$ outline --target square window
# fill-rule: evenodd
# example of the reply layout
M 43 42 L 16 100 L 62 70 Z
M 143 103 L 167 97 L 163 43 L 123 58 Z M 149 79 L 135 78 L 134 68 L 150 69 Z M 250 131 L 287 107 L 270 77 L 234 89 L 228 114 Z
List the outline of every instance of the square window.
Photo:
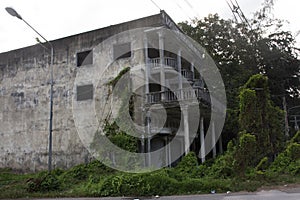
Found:
M 93 86 L 94 85 L 91 84 L 87 85 L 77 86 L 77 90 L 76 88 L 77 94 L 77 101 L 81 101 L 93 99 Z
M 89 51 L 79 52 L 77 54 L 77 67 L 81 67 L 80 66 L 93 64 L 93 54 L 92 50 L 87 50 Z

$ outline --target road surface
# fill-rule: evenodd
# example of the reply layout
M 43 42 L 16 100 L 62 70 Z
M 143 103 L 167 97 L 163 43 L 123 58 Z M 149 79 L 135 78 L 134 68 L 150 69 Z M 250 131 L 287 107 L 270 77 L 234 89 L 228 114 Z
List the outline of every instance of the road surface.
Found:
M 151 200 L 205 200 L 300 200 L 300 188 L 298 188 L 293 190 L 287 191 L 272 190 L 270 191 L 262 191 L 254 193 L 243 193 L 245 194 L 238 193 L 220 194 L 198 195 L 179 196 L 159 197 L 147 197 L 142 198 L 134 197 L 117 197 L 95 198 L 56 198 L 55 200 Z M 37 200 L 52 200 L 54 199 L 34 199 Z

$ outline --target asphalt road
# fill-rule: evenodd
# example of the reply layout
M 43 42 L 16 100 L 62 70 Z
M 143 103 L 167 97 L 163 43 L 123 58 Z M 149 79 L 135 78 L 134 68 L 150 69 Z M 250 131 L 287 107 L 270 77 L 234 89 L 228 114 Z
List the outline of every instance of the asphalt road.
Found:
M 78 200 L 76 199 L 83 200 L 151 200 L 149 199 L 156 200 L 210 200 L 300 200 L 300 188 L 299 188 L 292 190 L 283 192 L 278 190 L 264 191 L 253 193 L 247 193 L 241 194 L 235 193 L 231 194 L 220 194 L 198 195 L 181 196 L 159 197 L 137 198 L 131 197 L 117 197 L 95 198 L 57 198 L 54 200 Z M 52 200 L 50 199 L 34 199 L 37 200 Z

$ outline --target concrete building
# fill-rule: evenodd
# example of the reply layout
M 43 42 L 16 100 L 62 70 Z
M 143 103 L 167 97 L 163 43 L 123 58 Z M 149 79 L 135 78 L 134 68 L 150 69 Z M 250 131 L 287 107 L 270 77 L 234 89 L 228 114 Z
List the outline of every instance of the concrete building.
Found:
M 146 162 L 161 166 L 163 162 L 170 162 L 174 154 L 180 155 L 187 153 L 190 149 L 200 153 L 204 162 L 207 151 L 200 151 L 201 141 L 203 143 L 210 116 L 210 98 L 200 73 L 195 70 L 195 63 L 189 55 L 188 48 L 178 42 L 181 39 L 172 38 L 161 30 L 166 29 L 181 32 L 174 22 L 163 10 L 159 14 L 67 37 L 51 41 L 54 48 L 54 94 L 53 143 L 53 167 L 67 168 L 80 163 L 88 162 L 93 158 L 85 146 L 85 138 L 80 138 L 78 126 L 87 131 L 93 119 L 85 113 L 94 101 L 98 105 L 96 111 L 101 117 L 116 114 L 120 108 L 106 109 L 100 110 L 106 105 L 109 89 L 102 87 L 113 79 L 126 67 L 145 65 L 145 69 L 136 70 L 136 73 L 130 72 L 135 78 L 139 73 L 143 78 L 143 88 L 136 84 L 136 93 L 141 94 L 143 98 L 136 97 L 134 107 L 136 114 L 133 120 L 138 124 L 146 124 L 143 134 L 152 134 L 149 138 L 140 137 L 140 152 L 154 151 L 169 143 L 178 131 L 179 135 L 176 145 L 180 152 L 176 152 L 170 148 L 165 151 L 166 156 L 162 158 L 151 158 Z M 0 168 L 6 167 L 26 171 L 47 170 L 48 156 L 49 112 L 50 70 L 50 54 L 43 46 L 37 44 L 32 46 L 7 52 L 0 53 Z M 134 35 L 123 35 L 110 39 L 111 36 L 127 31 L 147 27 L 139 38 Z M 200 110 L 199 124 L 191 124 L 189 120 L 195 116 L 189 114 L 195 107 Z M 166 111 L 168 116 L 161 128 L 155 126 L 160 124 L 162 106 Z M 217 151 L 222 151 L 222 141 L 218 147 L 214 146 L 211 155 L 216 156 Z M 93 81 L 100 68 L 102 70 L 101 79 Z M 190 136 L 191 127 L 196 127 L 196 136 Z M 177 45 L 178 49 L 166 50 L 169 45 Z M 212 142 L 216 144 L 216 139 L 213 134 Z M 173 92 L 167 88 L 173 88 Z M 106 63 L 110 63 L 108 68 Z M 192 101 L 196 99 L 198 103 Z

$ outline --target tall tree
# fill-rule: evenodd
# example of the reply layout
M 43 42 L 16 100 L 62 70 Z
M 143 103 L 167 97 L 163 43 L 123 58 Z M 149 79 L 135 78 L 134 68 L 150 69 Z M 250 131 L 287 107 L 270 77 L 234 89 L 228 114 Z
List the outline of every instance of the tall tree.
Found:
M 269 81 L 270 96 L 276 105 L 282 107 L 283 97 L 286 97 L 288 105 L 292 105 L 299 104 L 300 76 L 299 72 L 300 62 L 298 56 L 298 50 L 295 46 L 295 39 L 290 32 L 283 30 L 284 21 L 274 18 L 272 14 L 272 9 L 274 5 L 273 0 L 266 0 L 261 9 L 255 13 L 254 17 L 248 20 L 250 26 L 246 23 L 238 23 L 232 20 L 221 19 L 217 14 L 208 16 L 200 20 L 195 20 L 189 23 L 185 22 L 178 24 L 184 32 L 202 45 L 211 55 L 219 69 L 225 85 L 228 105 L 228 114 L 227 119 L 223 133 L 226 135 L 227 141 L 233 137 L 235 137 L 238 130 L 237 123 L 239 88 L 253 75 L 258 73 L 266 75 Z
M 283 111 L 273 105 L 272 101 L 270 100 L 270 96 L 268 82 L 268 78 L 260 74 L 252 76 L 243 87 L 239 95 L 240 99 L 240 104 L 239 121 L 241 130 L 252 134 L 256 136 L 257 161 L 266 156 L 271 158 L 277 154 L 281 151 L 284 143 L 283 118 Z
M 254 30 L 264 37 L 259 40 L 256 45 L 261 57 L 260 70 L 263 73 L 268 76 L 272 100 L 278 105 L 282 106 L 282 100 L 284 96 L 288 98 L 288 103 L 291 105 L 299 103 L 299 89 L 300 85 L 299 78 L 299 69 L 300 64 L 299 59 L 299 48 L 297 48 L 295 39 L 291 32 L 283 29 L 284 25 L 287 21 L 276 18 L 273 14 L 274 0 L 265 0 L 261 9 L 257 11 L 251 21 L 253 31 Z

